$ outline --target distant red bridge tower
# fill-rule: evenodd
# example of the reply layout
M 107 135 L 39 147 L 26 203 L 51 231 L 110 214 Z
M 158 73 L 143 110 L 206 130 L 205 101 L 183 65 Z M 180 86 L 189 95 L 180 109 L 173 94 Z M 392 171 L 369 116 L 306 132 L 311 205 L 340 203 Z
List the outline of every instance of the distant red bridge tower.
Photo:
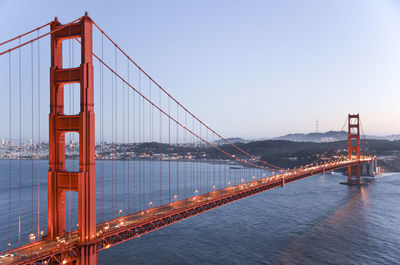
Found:
M 96 184 L 95 161 L 95 127 L 94 104 L 92 50 L 92 21 L 87 14 L 78 22 L 51 33 L 50 99 L 49 132 L 49 161 L 48 184 L 48 236 L 50 240 L 64 236 L 66 232 L 66 191 L 78 192 L 78 240 L 80 247 L 79 264 L 97 264 L 97 251 L 95 245 L 86 242 L 92 241 L 96 236 Z M 65 167 L 65 136 L 67 132 L 79 132 L 79 172 L 66 172 Z M 79 67 L 66 69 L 62 67 L 62 59 L 63 55 L 62 48 L 63 41 L 72 38 L 80 38 L 81 46 L 81 62 Z M 64 115 L 64 84 L 80 83 L 80 113 L 75 115 Z M 62 26 L 56 18 L 51 25 L 52 31 Z
M 359 114 L 349 114 L 348 117 L 348 159 L 355 159 L 360 160 L 360 125 Z M 347 184 L 361 184 L 361 167 L 360 162 L 355 166 L 348 166 L 348 179 Z M 357 177 L 354 180 L 353 176 Z

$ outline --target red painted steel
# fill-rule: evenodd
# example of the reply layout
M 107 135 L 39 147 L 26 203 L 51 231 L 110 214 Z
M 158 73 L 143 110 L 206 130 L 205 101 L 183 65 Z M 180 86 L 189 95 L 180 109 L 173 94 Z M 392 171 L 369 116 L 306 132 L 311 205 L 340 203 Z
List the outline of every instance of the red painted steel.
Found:
M 348 159 L 355 159 L 359 160 L 360 156 L 360 125 L 359 114 L 349 114 L 348 117 Z M 361 184 L 361 167 L 360 163 L 356 164 L 356 165 L 348 167 L 348 184 Z M 353 173 L 355 173 L 356 179 L 353 179 Z
M 79 264 L 97 264 L 97 250 L 94 244 L 87 244 L 96 238 L 96 185 L 95 162 L 95 140 L 94 136 L 95 130 L 92 51 L 92 22 L 87 13 L 80 21 L 67 27 L 61 26 L 57 19 L 51 23 L 51 57 L 50 80 L 50 104 L 49 127 L 49 162 L 48 185 L 48 239 L 52 240 L 63 237 L 66 232 L 66 191 L 78 191 L 78 242 L 81 244 L 79 248 L 80 255 Z M 63 40 L 81 37 L 81 64 L 78 68 L 62 69 L 62 46 Z M 66 172 L 65 167 L 65 132 L 79 132 L 79 172 Z M 80 83 L 80 111 L 78 115 L 64 115 L 64 85 L 70 83 Z M 63 27 L 59 30 L 55 30 L 59 27 Z

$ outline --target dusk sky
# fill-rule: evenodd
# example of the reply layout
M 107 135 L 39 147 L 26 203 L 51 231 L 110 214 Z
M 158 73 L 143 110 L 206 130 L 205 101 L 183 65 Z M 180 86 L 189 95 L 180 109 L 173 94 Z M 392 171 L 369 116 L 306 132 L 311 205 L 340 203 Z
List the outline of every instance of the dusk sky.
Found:
M 0 42 L 53 20 L 56 15 L 63 24 L 83 15 L 85 11 L 148 73 L 189 109 L 225 137 L 266 138 L 297 132 L 313 132 L 318 118 L 320 131 L 340 130 L 348 113 L 360 113 L 365 132 L 370 135 L 400 134 L 400 1 L 380 0 L 289 1 L 117 1 L 32 1 L 0 0 Z

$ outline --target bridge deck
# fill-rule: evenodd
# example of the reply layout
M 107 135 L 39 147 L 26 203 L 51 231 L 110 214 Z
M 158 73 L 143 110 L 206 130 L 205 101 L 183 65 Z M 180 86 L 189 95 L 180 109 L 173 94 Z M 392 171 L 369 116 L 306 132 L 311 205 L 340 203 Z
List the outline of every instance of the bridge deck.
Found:
M 96 244 L 98 250 L 102 250 L 163 227 L 199 214 L 215 208 L 273 188 L 284 186 L 284 185 L 307 177 L 342 168 L 360 163 L 370 162 L 374 158 L 370 157 L 362 157 L 360 161 L 354 160 L 337 161 L 309 167 L 301 168 L 295 171 L 275 175 L 233 186 L 185 199 L 118 218 L 97 225 L 97 235 L 89 244 Z M 0 263 L 32 263 L 44 261 L 51 263 L 63 263 L 63 261 L 71 260 L 79 256 L 78 237 L 76 230 L 70 236 L 66 236 L 65 240 L 53 241 L 41 241 L 25 245 L 19 248 L 14 249 L 9 253 L 18 253 L 11 256 L 6 256 L 6 251 L 0 259 Z

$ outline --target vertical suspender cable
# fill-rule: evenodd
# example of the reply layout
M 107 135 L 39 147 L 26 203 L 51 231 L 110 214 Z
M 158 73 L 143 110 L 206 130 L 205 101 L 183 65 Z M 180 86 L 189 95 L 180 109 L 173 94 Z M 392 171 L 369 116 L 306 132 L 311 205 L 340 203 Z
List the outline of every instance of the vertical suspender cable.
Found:
M 104 161 L 103 152 L 103 129 L 102 131 L 103 125 L 103 108 L 102 103 L 103 99 L 102 88 L 102 65 L 100 61 L 99 64 L 99 77 L 100 97 L 99 101 L 100 107 L 100 153 L 99 158 L 101 159 L 100 162 L 100 213 L 100 222 L 103 222 L 103 199 L 102 201 L 103 193 L 103 159 Z M 103 57 L 103 51 L 102 49 L 101 53 L 102 59 Z M 103 48 L 103 43 L 101 43 L 101 48 Z
M 104 67 L 102 63 L 101 65 L 101 151 L 103 154 L 104 150 Z M 104 156 L 101 161 L 101 184 L 102 182 L 101 189 L 101 221 L 104 222 Z M 103 61 L 104 55 L 104 44 L 103 40 L 104 34 L 102 33 L 101 43 L 101 47 L 102 59 Z
M 206 145 L 204 145 L 200 148 L 202 148 L 202 152 L 201 156 L 203 159 L 202 158 L 202 163 L 200 165 L 200 174 L 199 174 L 201 185 L 202 192 L 200 193 L 205 193 L 205 187 L 204 166 L 204 156 L 206 148 Z M 199 125 L 200 131 L 200 135 L 201 137 L 202 127 L 201 123 L 200 122 Z M 202 146 L 202 143 L 201 144 Z
M 172 119 L 168 118 L 168 153 L 169 151 L 168 168 L 169 188 L 169 194 L 168 198 L 170 204 L 171 202 L 171 138 L 170 140 L 171 132 L 171 120 Z M 168 115 L 170 115 L 170 97 L 168 97 Z
M 184 195 L 185 199 L 187 196 L 187 180 L 188 176 L 187 171 L 187 160 L 186 153 L 188 152 L 184 152 L 183 154 L 184 162 Z M 187 146 L 187 132 L 188 131 L 184 130 L 184 146 Z M 187 127 L 187 113 L 185 110 L 185 127 Z
M 123 207 L 122 207 L 124 214 L 126 210 L 125 205 L 125 193 L 126 187 L 125 183 L 126 181 L 125 170 L 126 162 L 125 164 L 126 158 L 126 154 L 125 137 L 125 85 L 126 84 L 122 83 L 122 128 L 122 145 L 121 147 L 124 155 L 122 163 L 123 169 L 122 175 L 123 179 L 122 193 L 123 199 L 123 203 L 122 201 Z
M 114 160 L 115 154 L 114 135 L 114 79 L 113 81 L 114 76 L 111 72 L 111 86 L 112 90 L 111 105 L 111 110 L 112 108 L 111 114 L 112 118 L 111 116 L 112 123 L 111 130 L 112 153 L 111 161 L 112 181 L 112 195 L 111 193 L 112 201 L 112 210 L 111 208 L 112 217 L 113 219 L 115 215 L 114 196 Z
M 18 53 L 19 59 L 19 169 L 18 173 L 19 199 L 19 210 L 18 231 L 18 246 L 20 246 L 21 240 L 21 206 L 22 208 L 21 200 L 22 192 L 21 188 L 22 182 L 22 171 L 21 173 L 22 167 L 22 79 L 21 52 L 21 48 L 19 48 L 19 55 Z M 21 43 L 21 39 L 19 37 L 19 44 Z
M 35 233 L 34 232 L 34 202 L 34 147 L 33 143 L 34 137 L 34 75 L 33 70 L 34 66 L 33 61 L 33 43 L 31 43 L 31 142 L 30 140 L 31 146 L 30 145 L 31 151 L 31 234 Z
M 128 151 L 130 151 L 130 97 L 129 88 L 127 88 L 127 127 L 128 127 L 127 131 L 127 135 Z M 127 203 L 128 203 L 127 209 L 128 207 L 128 212 L 131 213 L 130 200 L 130 161 L 131 157 L 129 154 L 128 166 L 127 171 L 128 178 L 127 187 L 128 199 Z M 127 60 L 127 79 L 128 83 L 130 82 L 129 67 L 129 60 Z
M 139 209 L 141 209 L 142 205 L 142 157 L 141 155 L 143 154 L 139 154 L 139 198 L 139 202 L 138 200 L 139 205 Z M 138 141 L 143 147 L 142 139 L 141 120 L 142 119 L 141 112 L 141 100 L 139 96 L 138 101 L 138 118 L 139 116 L 138 123 L 139 123 L 138 134 L 139 141 Z M 141 91 L 141 75 L 139 70 L 138 77 L 139 87 L 139 91 Z M 142 148 L 139 148 L 140 150 L 141 152 Z
M 203 158 L 203 156 L 202 152 L 204 151 L 200 142 L 199 146 L 201 151 L 200 154 L 201 163 L 199 163 L 199 170 L 198 177 L 199 175 L 200 187 L 201 193 L 204 193 L 203 172 L 203 166 L 204 162 L 202 158 Z M 201 125 L 199 122 L 199 134 L 201 138 L 202 136 Z
M 152 166 L 151 164 L 152 170 L 152 184 L 151 188 L 152 192 L 152 199 L 150 200 L 151 202 L 151 206 L 153 206 L 153 200 L 155 200 L 155 196 L 154 192 L 155 188 L 155 178 L 156 180 L 155 173 L 155 166 L 153 169 L 153 165 L 157 164 L 153 161 L 155 157 L 154 155 L 156 150 L 155 147 L 155 138 L 156 140 L 155 133 L 155 125 L 154 109 L 152 105 L 151 108 L 151 137 L 152 147 L 151 158 Z M 156 96 L 153 92 L 154 102 L 156 101 Z M 152 87 L 150 87 L 150 91 L 152 91 Z M 154 142 L 154 147 L 153 145 Z
M 176 162 L 176 170 L 177 174 L 176 175 L 176 185 L 177 195 L 175 196 L 179 197 L 179 127 L 177 123 L 176 124 L 176 155 L 177 153 Z M 177 104 L 177 121 L 179 121 L 179 107 Z
M 118 144 L 118 90 L 117 86 L 118 82 L 118 80 L 115 76 L 115 141 L 117 146 Z M 118 160 L 116 156 L 115 175 L 115 198 L 116 208 L 119 213 L 118 196 Z M 117 73 L 117 50 L 115 46 L 115 70 Z M 116 150 L 116 154 L 117 156 L 117 152 Z
M 149 144 L 150 150 L 149 149 L 150 160 L 150 164 L 149 168 L 150 172 L 150 187 L 149 202 L 149 208 L 151 208 L 152 201 L 153 185 L 153 160 L 153 151 L 152 146 L 153 142 L 152 127 L 153 119 L 152 114 L 153 114 L 152 110 L 152 106 L 153 105 L 149 104 L 149 125 L 150 141 L 149 139 L 150 145 Z M 150 101 L 152 100 L 151 85 L 151 80 L 149 80 L 149 95 Z
M 159 205 L 162 205 L 162 160 L 162 153 L 163 155 L 162 148 L 162 116 L 160 111 L 159 113 L 159 144 L 160 152 L 159 150 L 160 155 L 159 159 L 159 188 L 160 194 Z M 161 91 L 159 88 L 159 106 L 161 109 Z
M 201 146 L 201 142 L 197 142 L 199 143 L 196 143 L 197 149 L 197 155 L 198 163 L 196 163 L 196 178 L 195 178 L 198 191 L 198 193 L 202 193 L 201 188 L 202 188 L 201 185 L 200 178 L 201 170 L 200 172 L 201 166 L 201 162 L 202 164 L 201 157 L 201 153 L 202 151 Z M 200 136 L 201 138 L 201 133 L 200 128 L 198 133 Z M 197 121 L 196 124 L 197 126 Z M 196 139 L 195 140 L 196 142 Z
M 148 205 L 145 205 L 146 209 L 149 204 L 149 209 L 150 207 L 150 203 L 152 199 L 152 158 L 152 154 L 151 150 L 152 150 L 151 146 L 152 142 L 152 137 L 151 132 L 152 134 L 151 127 L 152 122 L 151 117 L 151 110 L 152 106 L 153 105 L 149 104 L 149 152 L 148 150 L 149 156 L 149 160 L 150 158 L 149 165 L 149 201 L 150 201 Z M 152 100 L 151 97 L 151 82 L 149 82 L 149 97 L 150 101 Z
M 210 185 L 210 176 L 209 167 L 210 163 L 206 160 L 206 173 L 207 180 L 206 185 L 206 191 L 209 191 Z M 207 142 L 209 141 L 208 130 L 207 126 L 205 129 L 206 131 L 206 138 Z M 206 151 L 208 152 L 209 148 L 207 146 Z M 206 157 L 206 158 L 207 160 L 207 158 L 209 154 Z
M 230 180 L 230 175 L 228 179 L 227 165 L 228 164 L 224 163 L 224 185 L 226 185 L 226 187 L 231 185 L 227 182 Z
M 217 155 L 218 163 L 218 183 L 219 187 L 218 188 L 220 189 L 224 187 L 224 185 L 221 185 L 221 158 L 220 160 L 219 155 Z
M 213 169 L 215 169 L 214 164 L 211 165 L 212 175 L 212 188 L 215 189 L 214 187 L 217 187 L 216 182 L 215 170 Z M 215 143 L 214 141 L 215 141 L 214 133 L 211 132 L 212 136 L 212 142 Z
M 208 167 L 207 158 L 207 152 L 208 146 L 204 144 L 203 151 L 203 155 L 202 172 L 203 190 L 203 192 L 208 192 L 207 177 L 208 174 L 207 173 L 208 170 L 207 165 Z M 206 134 L 206 138 L 208 143 L 208 141 L 207 128 L 205 128 Z M 201 123 L 200 126 L 202 126 Z
M 126 152 L 127 152 L 125 140 L 125 99 L 126 101 L 125 94 L 125 85 L 126 84 L 122 83 L 122 116 L 123 114 L 122 121 L 122 140 L 123 146 L 121 146 L 121 147 L 123 151 L 123 155 L 124 155 L 122 163 L 123 163 L 123 170 L 122 175 L 123 179 L 122 184 L 123 182 L 122 190 L 121 190 L 123 197 L 123 206 L 122 208 L 125 215 L 126 209 L 125 201 L 126 193 L 126 173 L 125 169 L 126 165 Z
M 11 98 L 12 94 L 12 88 L 11 90 L 12 85 L 11 76 L 11 51 L 9 54 L 9 144 L 8 142 L 9 147 L 9 151 L 10 155 L 9 160 L 9 166 L 8 193 L 8 223 L 8 251 L 10 250 L 11 242 L 11 203 L 12 195 L 11 186 L 12 176 L 11 178 L 12 172 L 12 156 L 11 158 L 12 150 L 12 141 L 11 137 L 12 127 L 12 108 L 11 106 L 12 102 Z
M 40 41 L 38 38 L 38 185 L 37 189 L 38 197 L 37 221 L 37 237 L 39 241 L 40 231 L 40 186 L 41 188 L 40 179 L 40 173 L 41 175 L 40 168 L 41 151 L 41 147 L 40 126 L 41 128 L 40 119 L 40 69 Z M 38 31 L 38 36 L 40 36 L 39 29 Z
M 145 179 L 146 173 L 146 165 L 145 158 L 143 155 L 143 161 L 142 180 L 142 185 L 143 185 L 142 189 L 143 193 L 142 200 L 142 209 L 145 209 L 146 188 L 146 183 Z M 145 118 L 145 101 L 142 97 L 142 123 L 143 121 L 142 128 L 142 138 L 143 142 L 142 149 L 142 153 L 144 156 L 145 152 L 145 127 L 146 129 L 145 123 L 146 119 Z M 143 88 L 143 92 L 144 94 L 144 90 Z
M 132 93 L 132 107 L 133 111 L 132 115 L 133 119 L 132 124 L 133 122 L 133 141 L 134 145 L 135 155 L 137 154 L 136 134 L 136 123 L 135 116 L 136 118 L 135 111 L 136 107 L 135 103 L 135 99 L 136 93 Z M 135 186 L 136 188 L 135 182 L 136 170 L 137 166 L 135 166 L 136 158 L 134 159 L 132 164 L 133 166 L 132 172 L 133 171 L 132 187 L 133 195 L 132 193 L 133 201 L 133 210 L 131 211 L 135 212 L 135 208 L 136 204 L 135 199 Z
M 194 195 L 195 191 L 195 176 L 194 178 L 195 171 L 194 166 L 194 161 L 192 161 L 191 164 L 191 187 L 192 185 L 191 189 Z M 192 159 L 196 159 L 195 154 L 195 147 L 194 136 L 195 135 L 191 134 L 192 146 Z M 192 117 L 192 130 L 194 133 L 195 129 L 194 122 L 194 117 Z

